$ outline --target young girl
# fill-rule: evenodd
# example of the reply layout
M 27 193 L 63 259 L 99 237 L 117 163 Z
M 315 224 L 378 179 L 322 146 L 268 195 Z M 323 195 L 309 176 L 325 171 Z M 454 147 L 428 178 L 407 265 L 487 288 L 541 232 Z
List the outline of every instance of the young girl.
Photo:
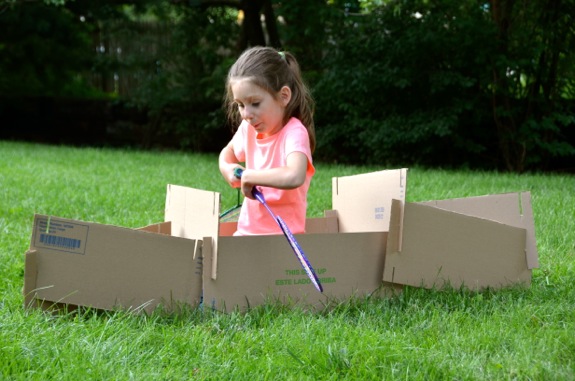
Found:
M 222 150 L 219 157 L 219 167 L 224 178 L 233 187 L 240 187 L 245 197 L 239 217 L 236 235 L 282 234 L 281 230 L 262 205 L 251 195 L 252 187 L 257 186 L 276 215 L 281 216 L 294 234 L 304 232 L 307 203 L 307 193 L 315 170 L 312 164 L 312 153 L 315 147 L 315 134 L 313 120 L 314 105 L 309 91 L 302 79 L 298 63 L 292 54 L 265 47 L 254 47 L 245 51 L 232 66 L 228 74 L 226 86 L 226 104 L 230 120 L 235 119 L 241 122 L 231 141 Z M 241 179 L 234 177 L 234 169 L 243 168 Z

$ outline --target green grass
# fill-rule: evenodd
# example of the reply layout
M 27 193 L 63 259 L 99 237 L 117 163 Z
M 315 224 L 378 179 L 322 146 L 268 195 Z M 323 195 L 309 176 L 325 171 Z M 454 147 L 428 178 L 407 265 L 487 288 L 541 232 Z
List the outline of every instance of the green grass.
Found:
M 334 380 L 338 379 L 435 380 L 575 380 L 575 177 L 568 175 L 452 171 L 411 168 L 408 174 L 408 202 L 528 190 L 532 195 L 540 268 L 535 270 L 531 287 L 479 292 L 406 288 L 403 293 L 388 299 L 357 298 L 344 301 L 316 314 L 269 303 L 243 314 L 183 309 L 181 313 L 169 315 L 159 311 L 147 317 L 120 311 L 108 312 L 81 310 L 55 316 L 36 310 L 22 309 L 23 257 L 30 240 L 33 215 L 37 213 L 136 228 L 163 220 L 166 187 L 169 183 L 222 192 L 222 210 L 235 204 L 236 193 L 220 179 L 216 155 L 205 155 L 62 147 L 0 142 L 0 380 L 244 380 Z M 309 216 L 318 216 L 331 207 L 331 178 L 387 168 L 340 166 L 319 163 L 309 196 Z

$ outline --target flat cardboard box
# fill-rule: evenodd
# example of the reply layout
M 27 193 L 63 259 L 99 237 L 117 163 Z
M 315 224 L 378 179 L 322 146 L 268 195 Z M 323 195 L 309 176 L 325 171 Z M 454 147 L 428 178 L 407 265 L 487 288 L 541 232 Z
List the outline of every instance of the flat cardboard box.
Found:
M 271 301 L 294 306 L 318 308 L 336 300 L 373 293 L 380 288 L 384 259 L 384 253 L 387 233 L 379 232 L 368 233 L 322 234 L 305 234 L 297 235 L 297 239 L 317 274 L 324 289 L 323 294 L 317 291 L 302 268 L 285 238 L 279 235 L 235 237 L 219 237 L 217 260 L 217 268 L 214 269 L 214 255 L 208 255 L 212 252 L 211 241 L 207 240 L 203 251 L 209 254 L 204 257 L 204 303 L 212 308 L 224 311 L 243 310 Z
M 306 220 L 306 234 L 297 234 L 296 238 L 316 272 L 324 288 L 323 293 L 318 292 L 311 283 L 283 235 L 244 237 L 230 236 L 235 230 L 233 223 L 220 224 L 220 230 L 206 236 L 202 250 L 204 261 L 203 279 L 204 303 L 218 310 L 244 309 L 262 304 L 270 300 L 287 304 L 318 308 L 331 302 L 382 291 L 381 275 L 383 271 L 387 233 L 392 199 L 404 199 L 405 193 L 406 169 L 397 169 L 333 179 L 333 205 L 339 206 L 337 211 L 327 211 L 325 217 Z M 364 227 L 366 231 L 353 228 L 356 223 Z M 172 187 L 171 192 L 184 190 Z
M 530 192 L 520 192 L 417 203 L 404 203 L 395 200 L 392 207 L 390 229 L 386 252 L 386 257 L 383 280 L 391 283 L 429 288 L 442 288 L 446 286 L 457 288 L 464 287 L 474 290 L 489 288 L 496 289 L 517 284 L 530 285 L 532 269 L 538 267 L 537 251 Z
M 183 304 L 198 305 L 201 294 L 201 255 L 193 258 L 197 240 L 169 236 L 171 223 L 163 223 L 146 227 L 139 230 L 35 214 L 30 250 L 25 254 L 25 276 L 24 285 L 25 307 L 58 308 L 63 305 L 82 306 L 106 310 L 120 308 L 129 310 L 150 312 L 160 304 L 167 310 L 174 310 Z
M 519 283 L 530 284 L 532 268 L 538 265 L 530 197 L 528 192 L 416 203 L 405 203 L 407 169 L 395 169 L 332 179 L 332 208 L 324 216 L 306 220 L 306 233 L 296 237 L 322 282 L 325 292 L 319 293 L 310 282 L 284 236 L 234 237 L 235 223 L 219 223 L 220 193 L 172 185 L 167 186 L 164 221 L 139 230 L 39 215 L 35 217 L 30 249 L 26 254 L 24 295 L 26 306 L 44 308 L 60 303 L 106 309 L 120 308 L 139 311 L 151 311 L 158 306 L 171 310 L 181 304 L 197 305 L 203 296 L 204 306 L 224 311 L 243 310 L 271 301 L 316 308 L 353 297 L 388 291 L 387 285 L 400 289 L 405 285 L 420 287 L 464 286 L 474 289 L 489 287 L 497 288 Z

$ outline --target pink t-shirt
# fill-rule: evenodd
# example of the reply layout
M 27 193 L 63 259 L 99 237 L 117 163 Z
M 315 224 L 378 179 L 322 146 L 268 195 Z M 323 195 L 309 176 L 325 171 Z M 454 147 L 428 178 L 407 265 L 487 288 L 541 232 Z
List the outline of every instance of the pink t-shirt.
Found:
M 308 164 L 304 184 L 295 189 L 287 190 L 258 186 L 267 203 L 275 214 L 283 219 L 294 234 L 305 232 L 305 224 L 307 204 L 307 193 L 315 170 L 313 166 L 308 132 L 299 119 L 292 117 L 288 122 L 279 132 L 272 136 L 258 139 L 256 130 L 244 119 L 232 139 L 233 148 L 236 158 L 241 162 L 245 162 L 246 169 L 267 169 L 285 166 L 287 157 L 292 152 L 302 152 L 308 157 Z M 235 235 L 249 235 L 282 234 L 281 230 L 262 204 L 258 201 L 245 198 L 241 210 Z

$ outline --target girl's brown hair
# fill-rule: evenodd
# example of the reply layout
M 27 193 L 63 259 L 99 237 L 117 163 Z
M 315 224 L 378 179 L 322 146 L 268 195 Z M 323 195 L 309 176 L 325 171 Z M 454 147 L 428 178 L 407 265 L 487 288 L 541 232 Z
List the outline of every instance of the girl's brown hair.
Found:
M 229 70 L 226 83 L 225 105 L 230 123 L 238 123 L 241 119 L 233 98 L 231 87 L 232 81 L 241 78 L 247 78 L 253 83 L 269 92 L 276 100 L 280 89 L 284 86 L 288 86 L 292 94 L 291 99 L 286 108 L 283 123 L 286 124 L 291 117 L 297 117 L 307 129 L 310 141 L 311 152 L 315 150 L 316 141 L 313 117 L 315 105 L 308 88 L 302 78 L 299 64 L 293 55 L 288 52 L 281 52 L 269 47 L 254 47 L 244 51 Z

